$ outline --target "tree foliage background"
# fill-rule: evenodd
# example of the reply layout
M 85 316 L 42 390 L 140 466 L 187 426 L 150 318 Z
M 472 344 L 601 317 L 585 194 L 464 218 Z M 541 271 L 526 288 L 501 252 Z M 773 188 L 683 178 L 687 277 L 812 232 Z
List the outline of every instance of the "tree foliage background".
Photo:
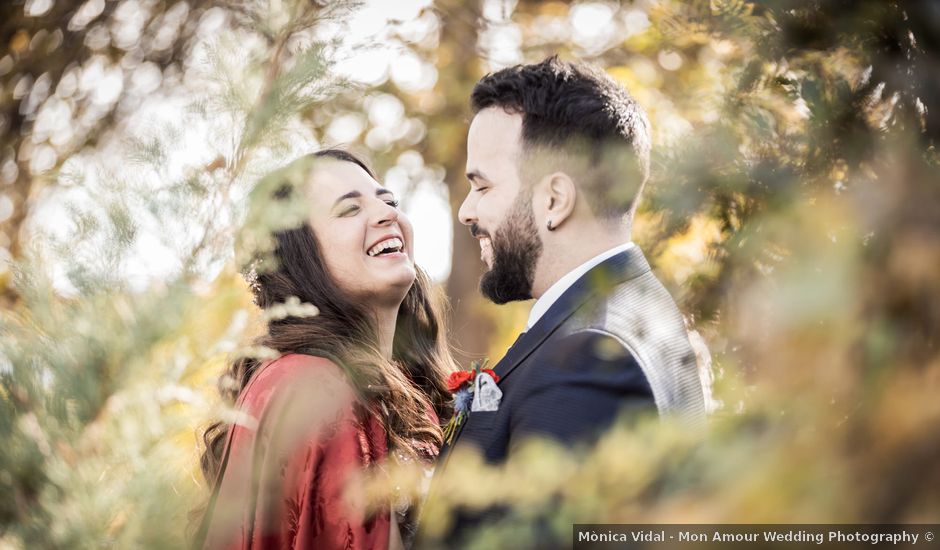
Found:
M 940 123 L 940 5 L 914 0 L 539 2 L 437 0 L 400 6 L 297 1 L 33 0 L 4 4 L 0 36 L 0 295 L 0 435 L 0 540 L 8 547 L 179 547 L 188 511 L 204 497 L 194 434 L 213 416 L 226 413 L 214 395 L 215 379 L 234 354 L 264 352 L 244 348 L 264 317 L 249 302 L 232 244 L 264 233 L 271 217 L 245 217 L 253 183 L 273 168 L 320 145 L 342 143 L 369 155 L 385 181 L 405 189 L 405 208 L 421 208 L 420 194 L 435 193 L 455 211 L 467 187 L 463 175 L 469 91 L 486 71 L 555 54 L 599 64 L 629 89 L 650 114 L 654 129 L 654 177 L 642 204 L 635 237 L 712 353 L 701 365 L 714 380 L 716 410 L 708 440 L 696 443 L 662 426 L 620 427 L 582 460 L 537 445 L 538 467 L 479 473 L 476 492 L 453 487 L 455 504 L 521 499 L 518 516 L 543 516 L 559 540 L 568 540 L 573 522 L 936 522 L 940 512 L 940 349 L 940 200 L 936 146 Z M 452 216 L 452 262 L 442 284 L 451 300 L 453 341 L 465 358 L 498 357 L 523 325 L 527 304 L 495 309 L 475 295 L 480 268 L 476 244 Z M 482 548 L 538 540 L 511 517 L 467 542 Z M 350 43 L 349 35 L 368 27 L 372 36 Z M 474 457 L 466 457 L 464 472 L 477 470 Z M 173 105 L 170 118 L 151 105 Z

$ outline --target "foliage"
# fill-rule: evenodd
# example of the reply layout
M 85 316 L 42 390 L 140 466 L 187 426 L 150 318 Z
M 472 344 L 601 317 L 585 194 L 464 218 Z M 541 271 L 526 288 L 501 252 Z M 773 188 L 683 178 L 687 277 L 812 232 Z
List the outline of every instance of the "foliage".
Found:
M 28 214 L 28 203 L 38 197 L 65 160 L 86 146 L 100 143 L 118 119 L 136 109 L 146 96 L 164 84 L 173 85 L 178 77 L 181 60 L 187 56 L 203 24 L 213 16 L 209 1 L 111 2 L 90 0 L 83 2 L 13 2 L 3 3 L 0 32 L 5 46 L 0 57 L 0 81 L 3 91 L 0 101 L 0 173 L 4 186 L 0 219 L 0 258 L 18 258 L 25 247 L 21 231 Z M 15 292 L 8 286 L 9 277 L 0 273 L 0 288 L 5 304 L 16 300 Z
M 205 497 L 194 436 L 211 416 L 232 414 L 216 406 L 215 381 L 232 355 L 265 353 L 243 346 L 260 320 L 250 301 L 238 267 L 231 264 L 236 239 L 245 258 L 257 253 L 250 238 L 238 237 L 239 221 L 253 211 L 249 231 L 266 232 L 284 222 L 283 213 L 269 212 L 247 192 L 259 175 L 313 144 L 297 137 L 299 115 L 331 96 L 343 83 L 329 76 L 328 44 L 309 39 L 312 28 L 343 16 L 348 4 L 322 9 L 304 2 L 241 2 L 220 13 L 214 34 L 198 34 L 183 60 L 187 67 L 183 77 L 197 86 L 174 84 L 190 104 L 184 118 L 111 138 L 89 131 L 99 142 L 97 154 L 74 155 L 45 194 L 43 204 L 54 213 L 36 211 L 47 222 L 60 215 L 71 224 L 64 232 L 36 223 L 28 229 L 29 245 L 11 266 L 13 302 L 0 320 L 0 427 L 5 449 L 0 456 L 0 486 L 7 497 L 0 507 L 0 540 L 10 547 L 120 547 L 175 548 L 184 547 L 189 514 Z M 135 276 L 135 266 L 160 250 L 178 259 L 161 282 Z M 177 159 L 190 126 L 206 126 L 208 138 L 185 167 Z M 286 311 L 307 311 L 301 304 L 287 303 Z M 22 144 L 30 141 L 29 127 L 18 135 Z M 141 9 L 148 16 L 146 8 L 133 3 L 123 11 Z
M 514 514 L 477 532 L 467 547 L 486 548 L 507 540 L 516 548 L 569 541 L 571 523 L 740 522 L 848 522 L 875 523 L 933 521 L 937 516 L 937 437 L 940 419 L 935 401 L 940 363 L 937 348 L 938 191 L 936 185 L 936 81 L 938 12 L 919 2 L 786 2 L 658 2 L 648 6 L 519 2 L 510 16 L 486 24 L 515 26 L 526 37 L 519 55 L 532 61 L 554 52 L 598 62 L 623 82 L 650 112 L 656 134 L 654 180 L 648 189 L 634 235 L 711 349 L 721 404 L 705 442 L 660 426 L 622 426 L 577 460 L 552 446 L 534 446 L 518 464 L 490 471 L 473 456 L 451 469 L 453 505 L 475 507 L 512 502 Z M 576 20 L 592 9 L 602 27 L 579 37 Z M 445 512 L 431 509 L 431 524 L 444 530 Z M 554 28 L 559 39 L 538 38 L 544 28 Z
M 534 441 L 524 463 L 489 471 L 474 456 L 453 457 L 455 506 L 514 501 L 516 513 L 478 533 L 469 547 L 536 546 L 546 534 L 568 541 L 572 522 L 936 522 L 940 430 L 938 330 L 940 323 L 940 244 L 937 142 L 940 111 L 940 12 L 933 3 L 897 0 L 646 2 L 437 2 L 384 27 L 384 47 L 436 78 L 416 84 L 398 73 L 352 89 L 329 71 L 342 65 L 341 24 L 349 5 L 318 9 L 310 2 L 157 2 L 109 2 L 81 27 L 71 23 L 83 9 L 58 1 L 44 14 L 26 16 L 23 4 L 6 5 L 0 73 L 3 80 L 0 215 L 7 195 L 13 206 L 0 244 L 15 261 L 0 277 L 5 307 L 0 323 L 0 491 L 0 542 L 11 547 L 180 547 L 187 513 L 203 496 L 193 432 L 218 411 L 211 387 L 225 362 L 244 348 L 260 314 L 251 307 L 238 271 L 285 213 L 247 208 L 257 178 L 321 142 L 372 151 L 381 179 L 438 185 L 455 208 L 463 197 L 467 98 L 474 82 L 488 70 L 554 53 L 598 63 L 630 89 L 654 121 L 656 165 L 633 233 L 711 351 L 719 408 L 705 440 L 657 423 L 618 426 L 595 448 L 573 455 Z M 454 340 L 471 358 L 499 357 L 525 319 L 525 306 L 497 309 L 477 299 L 478 250 L 456 220 L 448 292 L 454 306 Z M 145 102 L 130 82 L 152 62 L 161 74 L 159 92 L 188 103 L 186 117 L 142 128 L 124 126 Z M 91 89 L 68 94 L 70 79 L 118 67 L 124 92 L 99 105 Z M 134 281 L 132 267 L 158 250 L 168 250 L 179 263 L 160 281 Z M 42 227 L 23 229 L 52 202 L 71 226 L 63 235 Z M 42 126 L 60 102 L 82 126 Z M 120 38 L 126 15 L 135 13 L 136 40 Z M 189 128 L 205 126 L 205 142 L 187 143 Z M 44 146 L 54 149 L 53 165 L 33 161 Z M 446 525 L 445 509 L 429 510 L 431 525 Z M 392 124 L 381 121 L 381 105 L 399 113 Z M 245 255 L 233 260 L 230 248 L 238 240 Z M 353 121 L 354 132 L 339 132 L 339 120 Z M 184 167 L 172 159 L 193 150 Z

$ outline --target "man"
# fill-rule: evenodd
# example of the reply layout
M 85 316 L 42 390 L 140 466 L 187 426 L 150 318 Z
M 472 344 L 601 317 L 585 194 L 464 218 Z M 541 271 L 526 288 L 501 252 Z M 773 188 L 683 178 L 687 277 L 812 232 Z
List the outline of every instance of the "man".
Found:
M 497 304 L 536 298 L 524 332 L 494 368 L 501 396 L 495 410 L 472 409 L 441 455 L 437 474 L 446 471 L 449 455 L 465 447 L 477 449 L 491 465 L 507 461 L 523 441 L 534 436 L 548 437 L 569 445 L 588 444 L 622 414 L 642 414 L 653 411 L 697 425 L 705 419 L 704 395 L 693 352 L 681 316 L 673 300 L 652 273 L 640 249 L 630 241 L 634 211 L 649 171 L 650 129 L 646 115 L 626 91 L 604 72 L 552 58 L 537 64 L 512 67 L 486 76 L 476 84 L 470 101 L 475 115 L 469 128 L 467 171 L 470 189 L 457 215 L 480 242 L 481 258 L 488 268 L 481 280 L 481 293 Z M 456 534 L 475 523 L 472 514 L 457 514 Z

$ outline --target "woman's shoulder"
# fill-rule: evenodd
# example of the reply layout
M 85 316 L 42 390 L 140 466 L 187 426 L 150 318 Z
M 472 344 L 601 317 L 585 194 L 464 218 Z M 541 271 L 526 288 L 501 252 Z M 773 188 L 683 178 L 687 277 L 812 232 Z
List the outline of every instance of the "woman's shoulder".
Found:
M 284 355 L 264 363 L 260 366 L 252 378 L 250 384 L 255 385 L 268 386 L 300 378 L 345 378 L 342 369 L 332 360 L 322 357 L 303 354 L 293 353 Z
M 262 364 L 253 375 L 239 397 L 240 406 L 250 413 L 265 409 L 275 397 L 290 395 L 317 400 L 328 397 L 335 402 L 352 400 L 352 389 L 342 369 L 334 362 L 327 358 L 302 354 L 287 354 Z

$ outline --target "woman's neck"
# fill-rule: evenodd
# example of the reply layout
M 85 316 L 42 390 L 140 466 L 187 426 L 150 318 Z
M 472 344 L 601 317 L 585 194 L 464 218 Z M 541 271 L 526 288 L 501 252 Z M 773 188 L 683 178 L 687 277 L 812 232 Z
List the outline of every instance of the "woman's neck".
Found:
M 397 319 L 398 307 L 394 308 L 378 308 L 374 311 L 376 319 L 377 339 L 379 350 L 386 359 L 392 359 L 393 343 Z

